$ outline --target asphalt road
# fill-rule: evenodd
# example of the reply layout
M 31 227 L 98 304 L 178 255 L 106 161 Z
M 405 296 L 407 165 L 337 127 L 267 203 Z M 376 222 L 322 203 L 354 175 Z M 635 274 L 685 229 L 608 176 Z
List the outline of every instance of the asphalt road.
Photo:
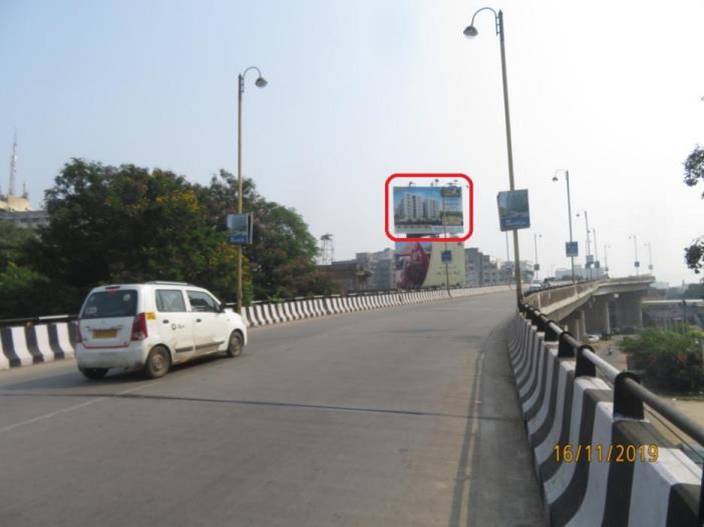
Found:
M 177 368 L 158 381 L 146 381 L 135 374 L 116 373 L 99 382 L 84 381 L 72 360 L 0 372 L 0 526 L 188 526 L 197 525 L 308 526 L 347 525 L 451 526 L 523 526 L 544 524 L 542 506 L 519 413 L 505 345 L 504 328 L 515 302 L 511 292 L 345 315 L 252 330 L 244 355 L 236 359 L 216 358 Z

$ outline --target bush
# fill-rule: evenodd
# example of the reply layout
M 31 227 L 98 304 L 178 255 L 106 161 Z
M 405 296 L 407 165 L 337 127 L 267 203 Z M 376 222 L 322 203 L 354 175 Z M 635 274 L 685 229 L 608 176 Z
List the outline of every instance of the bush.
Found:
M 681 325 L 670 330 L 656 329 L 646 329 L 635 337 L 625 337 L 620 345 L 624 351 L 629 354 L 629 363 L 644 371 L 645 380 L 651 385 L 672 391 L 683 393 L 698 392 L 704 389 L 704 373 L 703 352 L 700 343 L 704 336 L 700 330 L 685 325 Z

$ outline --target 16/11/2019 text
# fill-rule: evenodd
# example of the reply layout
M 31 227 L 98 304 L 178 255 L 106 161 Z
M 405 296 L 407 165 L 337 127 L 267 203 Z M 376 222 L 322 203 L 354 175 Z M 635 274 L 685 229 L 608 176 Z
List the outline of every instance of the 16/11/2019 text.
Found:
M 588 462 L 626 463 L 643 462 L 649 462 L 653 463 L 657 461 L 659 456 L 659 447 L 655 444 L 612 444 L 608 445 L 598 444 L 575 445 L 569 444 L 562 445 L 556 444 L 553 448 L 554 457 L 557 462 L 574 463 L 584 460 Z

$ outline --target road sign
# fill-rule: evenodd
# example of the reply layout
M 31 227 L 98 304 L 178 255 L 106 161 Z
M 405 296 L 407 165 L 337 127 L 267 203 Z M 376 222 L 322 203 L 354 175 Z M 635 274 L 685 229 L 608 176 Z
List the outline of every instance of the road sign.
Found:
M 228 232 L 228 241 L 230 244 L 239 245 L 251 244 L 253 240 L 253 222 L 251 213 L 246 213 L 242 214 L 227 214 L 226 220 L 226 224 Z
M 497 199 L 500 223 L 500 230 L 503 231 L 523 229 L 530 227 L 530 217 L 528 195 L 528 189 L 522 189 L 520 190 L 498 192 Z
M 448 263 L 452 261 L 452 252 L 448 250 L 442 251 L 440 260 L 444 263 Z
M 639 261 L 635 261 L 634 264 L 635 267 L 638 268 L 640 267 L 640 263 Z
M 592 255 L 587 255 L 586 258 L 586 267 L 588 268 L 593 265 L 594 261 L 594 256 Z
M 576 242 L 566 242 L 565 244 L 566 256 L 569 257 L 577 257 L 578 255 L 578 242 L 574 241 Z
M 539 271 L 540 269 L 540 265 L 538 264 L 534 264 L 533 269 L 535 271 Z

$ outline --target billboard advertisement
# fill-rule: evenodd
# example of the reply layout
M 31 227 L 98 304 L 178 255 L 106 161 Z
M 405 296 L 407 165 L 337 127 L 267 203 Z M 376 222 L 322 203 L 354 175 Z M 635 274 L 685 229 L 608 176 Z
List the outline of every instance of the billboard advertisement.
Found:
M 395 262 L 396 284 L 399 289 L 413 289 L 429 287 L 445 287 L 448 282 L 451 287 L 465 285 L 465 263 L 463 243 L 459 242 L 442 243 L 422 242 L 396 242 Z
M 507 191 L 499 192 L 497 198 L 500 223 L 500 230 L 504 231 L 522 229 L 530 227 L 530 219 L 528 193 L 526 188 L 521 190 Z
M 457 234 L 465 231 L 462 196 L 462 188 L 458 186 L 423 186 L 393 187 L 393 213 L 395 232 L 403 234 L 427 235 L 438 234 Z

